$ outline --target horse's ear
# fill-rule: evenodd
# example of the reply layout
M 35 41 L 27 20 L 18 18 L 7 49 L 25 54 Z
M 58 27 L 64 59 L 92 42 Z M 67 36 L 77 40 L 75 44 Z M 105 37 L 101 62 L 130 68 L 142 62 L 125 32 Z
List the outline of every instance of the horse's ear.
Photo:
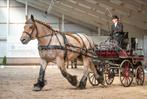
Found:
M 31 15 L 31 19 L 34 23 L 34 17 L 35 16 Z

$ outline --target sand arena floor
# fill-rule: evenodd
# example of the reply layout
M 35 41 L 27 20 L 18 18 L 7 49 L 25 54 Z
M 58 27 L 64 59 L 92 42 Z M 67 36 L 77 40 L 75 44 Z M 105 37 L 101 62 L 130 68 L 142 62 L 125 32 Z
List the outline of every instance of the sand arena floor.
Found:
M 35 83 L 37 78 L 38 78 L 39 67 L 37 66 L 11 66 L 0 69 L 0 99 L 147 99 L 147 80 L 145 80 L 145 82 L 144 86 L 137 86 L 135 82 L 129 87 L 126 88 L 121 85 L 119 79 L 116 77 L 113 84 L 112 85 L 103 87 L 102 85 L 94 87 L 89 84 L 89 82 L 87 82 L 87 87 L 85 90 L 81 90 L 77 89 L 69 84 L 62 76 L 58 68 L 54 66 L 51 66 L 47 68 L 46 75 L 47 84 L 43 89 L 42 91 L 38 92 L 36 92 L 32 91 L 33 84 Z M 78 75 L 78 79 L 80 79 L 82 75 L 83 70 L 82 67 L 78 67 L 78 69 L 68 69 L 68 72 L 75 75 L 75 74 Z

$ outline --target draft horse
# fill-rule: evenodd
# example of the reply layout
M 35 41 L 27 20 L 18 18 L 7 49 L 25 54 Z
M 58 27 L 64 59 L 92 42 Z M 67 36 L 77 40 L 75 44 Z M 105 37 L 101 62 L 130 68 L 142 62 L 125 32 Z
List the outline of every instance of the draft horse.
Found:
M 39 54 L 41 59 L 39 75 L 36 85 L 35 83 L 33 89 L 35 91 L 41 91 L 42 89 L 45 85 L 45 71 L 48 63 L 51 62 L 55 61 L 61 72 L 63 76 L 67 79 L 70 84 L 77 87 L 77 88 L 84 89 L 86 86 L 87 78 L 89 71 L 93 71 L 95 75 L 99 82 L 102 82 L 102 77 L 98 74 L 94 65 L 91 57 L 89 57 L 87 56 L 91 54 L 87 52 L 93 51 L 94 47 L 94 43 L 93 42 L 89 37 L 84 34 L 80 34 L 76 33 L 77 34 L 65 33 L 57 31 L 56 31 L 49 25 L 38 20 L 34 19 L 33 15 L 31 15 L 31 18 L 27 20 L 26 20 L 24 28 L 24 30 L 20 39 L 20 40 L 23 44 L 27 44 L 30 41 L 36 39 L 38 40 L 38 46 Z M 83 75 L 80 81 L 78 83 L 77 76 L 69 74 L 66 70 L 65 64 L 67 61 L 71 61 L 75 59 L 80 59 L 83 61 L 84 69 Z

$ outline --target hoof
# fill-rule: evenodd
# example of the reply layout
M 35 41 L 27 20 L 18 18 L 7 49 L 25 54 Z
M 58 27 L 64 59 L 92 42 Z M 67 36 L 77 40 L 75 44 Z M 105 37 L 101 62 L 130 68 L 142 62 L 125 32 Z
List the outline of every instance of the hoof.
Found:
M 37 86 L 34 86 L 33 91 L 41 91 L 42 88 Z
M 98 78 L 98 82 L 103 85 L 104 85 L 104 80 L 103 76 L 101 76 Z
M 86 86 L 87 85 L 82 82 L 81 81 L 78 87 L 78 89 L 86 89 L 85 85 Z
M 77 86 L 78 81 L 77 80 L 77 76 L 72 76 L 70 83 L 74 86 Z
M 86 88 L 87 78 L 86 76 L 86 78 L 83 76 L 79 84 L 78 88 L 81 89 L 85 89 Z
M 41 91 L 44 86 L 45 86 L 46 82 L 46 80 L 42 81 L 39 81 L 35 84 L 34 85 L 33 91 Z
M 78 86 L 78 89 L 83 90 L 87 88 L 83 86 Z

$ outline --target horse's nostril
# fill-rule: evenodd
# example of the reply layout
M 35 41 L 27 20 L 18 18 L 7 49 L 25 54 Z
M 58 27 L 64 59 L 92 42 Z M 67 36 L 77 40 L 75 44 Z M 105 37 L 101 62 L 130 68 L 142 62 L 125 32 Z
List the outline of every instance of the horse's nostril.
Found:
M 25 42 L 25 39 L 22 39 L 21 42 Z
M 25 39 L 22 39 L 22 41 L 25 41 Z

